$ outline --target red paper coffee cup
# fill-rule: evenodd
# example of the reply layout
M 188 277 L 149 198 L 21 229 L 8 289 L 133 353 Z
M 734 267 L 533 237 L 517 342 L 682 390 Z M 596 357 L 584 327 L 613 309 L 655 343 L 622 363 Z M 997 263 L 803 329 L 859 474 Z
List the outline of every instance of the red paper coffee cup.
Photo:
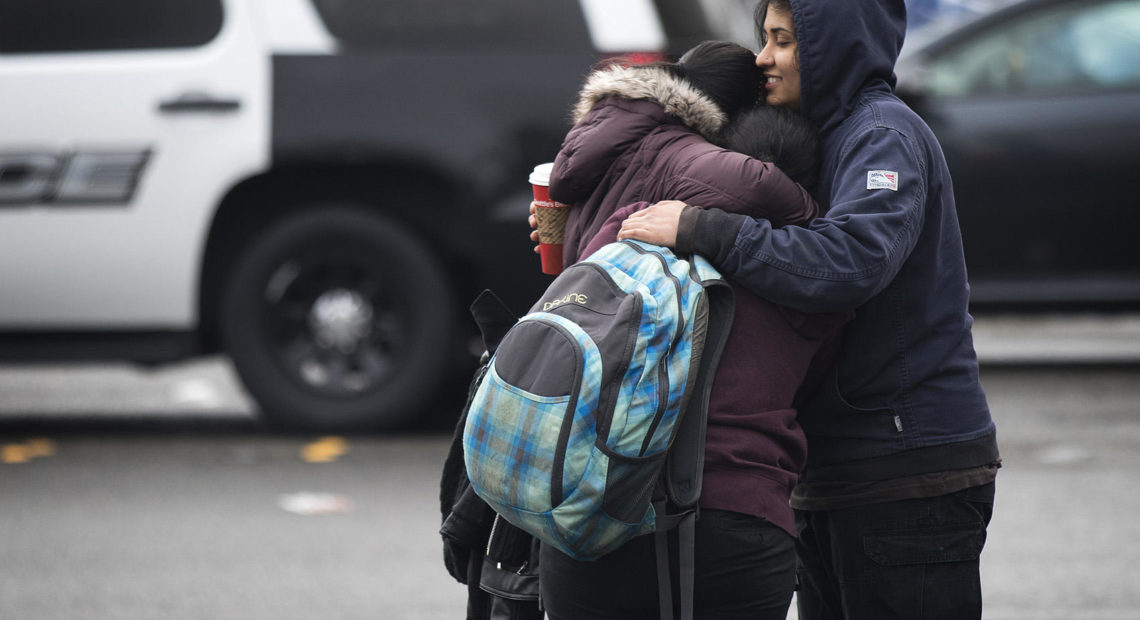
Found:
M 544 163 L 535 167 L 529 178 L 533 191 L 539 236 L 539 251 L 541 260 L 542 272 L 551 275 L 558 275 L 563 269 L 563 237 L 569 210 L 568 205 L 552 201 L 549 195 L 549 179 L 554 163 Z

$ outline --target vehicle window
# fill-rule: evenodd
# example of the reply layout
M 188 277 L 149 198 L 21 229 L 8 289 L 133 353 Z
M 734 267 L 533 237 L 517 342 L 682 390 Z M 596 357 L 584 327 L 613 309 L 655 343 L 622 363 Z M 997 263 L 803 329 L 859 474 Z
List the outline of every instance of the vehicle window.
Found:
M 177 48 L 200 46 L 212 40 L 221 29 L 223 12 L 220 0 L 0 0 L 0 53 L 13 54 Z
M 371 48 L 421 48 L 436 51 L 479 48 L 500 49 L 574 50 L 590 44 L 585 22 L 577 1 L 487 0 L 455 2 L 448 0 L 314 0 L 314 4 L 330 32 L 350 49 Z
M 1025 15 L 961 43 L 935 58 L 930 64 L 929 86 L 934 96 L 1079 91 L 1103 87 L 1140 86 L 1140 0 L 1117 0 L 1095 4 L 1072 2 Z
M 1078 63 L 1083 71 L 1097 83 L 1108 86 L 1140 85 L 1140 2 L 1132 1 L 1111 4 L 1081 18 L 1074 28 L 1074 37 L 1077 48 Z
M 758 0 L 699 0 L 703 7 L 713 35 L 717 38 L 729 40 L 753 49 L 757 47 L 756 31 L 753 16 Z

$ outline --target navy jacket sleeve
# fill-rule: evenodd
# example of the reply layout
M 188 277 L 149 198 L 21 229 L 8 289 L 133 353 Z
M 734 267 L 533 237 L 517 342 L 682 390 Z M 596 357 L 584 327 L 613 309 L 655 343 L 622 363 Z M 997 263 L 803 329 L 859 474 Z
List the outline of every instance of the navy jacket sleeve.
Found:
M 769 221 L 712 210 L 697 214 L 690 234 L 695 251 L 710 258 L 725 275 L 748 290 L 775 303 L 810 312 L 841 312 L 853 310 L 883 290 L 900 270 L 916 244 L 923 224 L 927 190 L 926 159 L 912 139 L 895 130 L 881 127 L 870 127 L 852 135 L 839 153 L 832 186 L 829 212 L 806 227 L 773 228 Z M 883 178 L 878 171 L 894 172 L 897 189 L 878 187 Z
M 773 164 L 712 145 L 699 135 L 691 134 L 673 142 L 674 148 L 660 148 L 653 177 L 662 179 L 662 195 L 671 196 L 694 206 L 717 208 L 729 212 L 764 218 L 777 227 L 788 225 L 805 225 L 822 214 L 820 207 L 810 194 Z

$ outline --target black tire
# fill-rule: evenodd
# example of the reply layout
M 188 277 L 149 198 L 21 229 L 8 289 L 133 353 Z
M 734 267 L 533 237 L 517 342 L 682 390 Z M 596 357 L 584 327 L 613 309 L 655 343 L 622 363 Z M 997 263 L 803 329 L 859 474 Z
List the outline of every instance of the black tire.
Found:
M 405 425 L 423 411 L 443 379 L 455 351 L 456 315 L 448 281 L 434 256 L 413 236 L 397 224 L 359 208 L 323 207 L 284 219 L 254 238 L 239 256 L 224 286 L 219 319 L 222 341 L 248 391 L 258 403 L 264 419 L 276 427 L 319 430 L 394 429 Z

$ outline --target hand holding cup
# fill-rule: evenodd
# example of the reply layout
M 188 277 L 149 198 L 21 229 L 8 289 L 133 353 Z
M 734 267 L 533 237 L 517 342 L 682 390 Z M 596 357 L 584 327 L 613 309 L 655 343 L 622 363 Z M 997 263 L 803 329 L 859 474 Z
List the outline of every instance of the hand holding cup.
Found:
M 563 266 L 562 256 L 564 231 L 569 212 L 569 206 L 552 200 L 549 195 L 549 184 L 553 163 L 544 163 L 535 167 L 529 178 L 533 190 L 534 198 L 531 207 L 537 230 L 538 251 L 540 255 L 543 274 L 554 275 L 561 273 Z M 530 238 L 535 239 L 536 235 L 533 231 Z

